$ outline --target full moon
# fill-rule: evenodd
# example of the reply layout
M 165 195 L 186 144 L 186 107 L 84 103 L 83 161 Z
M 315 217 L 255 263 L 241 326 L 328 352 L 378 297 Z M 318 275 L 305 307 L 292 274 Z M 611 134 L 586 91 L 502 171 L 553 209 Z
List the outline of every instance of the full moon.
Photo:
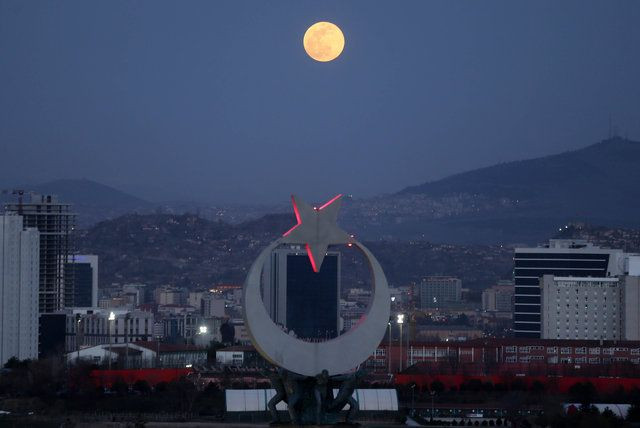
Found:
M 321 62 L 327 62 L 336 59 L 342 52 L 344 48 L 345 42 L 344 36 L 339 27 L 332 23 L 328 22 L 317 22 L 307 29 L 304 35 L 303 42 L 304 49 L 309 56 L 315 60 Z

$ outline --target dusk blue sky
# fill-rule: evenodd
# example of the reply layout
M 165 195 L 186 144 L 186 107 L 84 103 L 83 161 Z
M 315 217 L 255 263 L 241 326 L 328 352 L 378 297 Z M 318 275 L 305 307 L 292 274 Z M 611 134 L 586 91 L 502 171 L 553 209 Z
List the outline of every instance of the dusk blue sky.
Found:
M 208 202 L 282 202 L 293 191 L 310 200 L 322 200 L 340 191 L 362 197 L 389 192 L 481 166 L 556 153 L 589 145 L 607 137 L 609 116 L 622 134 L 640 140 L 640 1 L 452 1 L 317 1 L 158 1 L 10 1 L 0 1 L 0 188 L 61 178 L 90 178 L 152 200 L 194 200 Z M 312 61 L 303 50 L 302 37 L 308 26 L 323 19 L 339 25 L 346 37 L 345 51 L 329 64 Z

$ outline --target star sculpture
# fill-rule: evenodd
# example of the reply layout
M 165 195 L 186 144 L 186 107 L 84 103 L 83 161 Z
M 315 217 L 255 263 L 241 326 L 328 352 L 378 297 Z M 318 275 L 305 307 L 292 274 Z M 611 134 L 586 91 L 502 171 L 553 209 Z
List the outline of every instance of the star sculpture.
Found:
M 350 244 L 354 238 L 337 225 L 337 217 L 341 202 L 342 194 L 339 194 L 318 208 L 308 204 L 296 196 L 292 195 L 293 208 L 297 219 L 297 224 L 283 235 L 280 242 L 294 244 L 304 244 L 314 272 L 318 273 L 330 244 Z

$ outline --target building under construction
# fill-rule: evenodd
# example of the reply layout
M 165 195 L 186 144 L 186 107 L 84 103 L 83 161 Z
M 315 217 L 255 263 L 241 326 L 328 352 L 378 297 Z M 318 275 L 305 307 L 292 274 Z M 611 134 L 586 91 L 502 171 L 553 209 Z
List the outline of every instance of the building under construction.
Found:
M 21 191 L 12 192 L 18 197 L 18 202 L 5 205 L 5 211 L 23 216 L 24 227 L 37 228 L 40 233 L 40 250 L 39 313 L 51 313 L 67 307 L 74 306 L 74 278 L 68 274 L 71 270 L 67 269 L 67 274 L 65 278 L 65 264 L 74 256 L 73 233 L 75 222 L 75 215 L 70 204 L 59 203 L 56 196 L 44 195 Z

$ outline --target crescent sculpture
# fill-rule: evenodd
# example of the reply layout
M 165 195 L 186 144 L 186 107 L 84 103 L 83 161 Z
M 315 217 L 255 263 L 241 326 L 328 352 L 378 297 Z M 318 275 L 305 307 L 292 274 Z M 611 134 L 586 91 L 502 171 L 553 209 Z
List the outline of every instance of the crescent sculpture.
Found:
M 390 297 L 387 281 L 379 262 L 367 248 L 337 226 L 336 222 L 340 201 L 342 195 L 338 195 L 320 207 L 312 207 L 292 195 L 294 209 L 298 224 L 263 250 L 251 266 L 244 285 L 244 313 L 245 325 L 254 346 L 266 360 L 286 370 L 305 376 L 314 376 L 326 369 L 331 376 L 350 372 L 374 353 L 384 336 L 388 323 L 390 312 Z M 365 256 L 369 264 L 373 279 L 372 298 L 365 313 L 354 327 L 344 334 L 330 340 L 318 343 L 302 341 L 288 334 L 273 322 L 263 303 L 260 288 L 261 272 L 272 251 L 282 244 L 304 244 L 313 270 L 318 273 L 329 245 L 344 244 L 358 248 Z

